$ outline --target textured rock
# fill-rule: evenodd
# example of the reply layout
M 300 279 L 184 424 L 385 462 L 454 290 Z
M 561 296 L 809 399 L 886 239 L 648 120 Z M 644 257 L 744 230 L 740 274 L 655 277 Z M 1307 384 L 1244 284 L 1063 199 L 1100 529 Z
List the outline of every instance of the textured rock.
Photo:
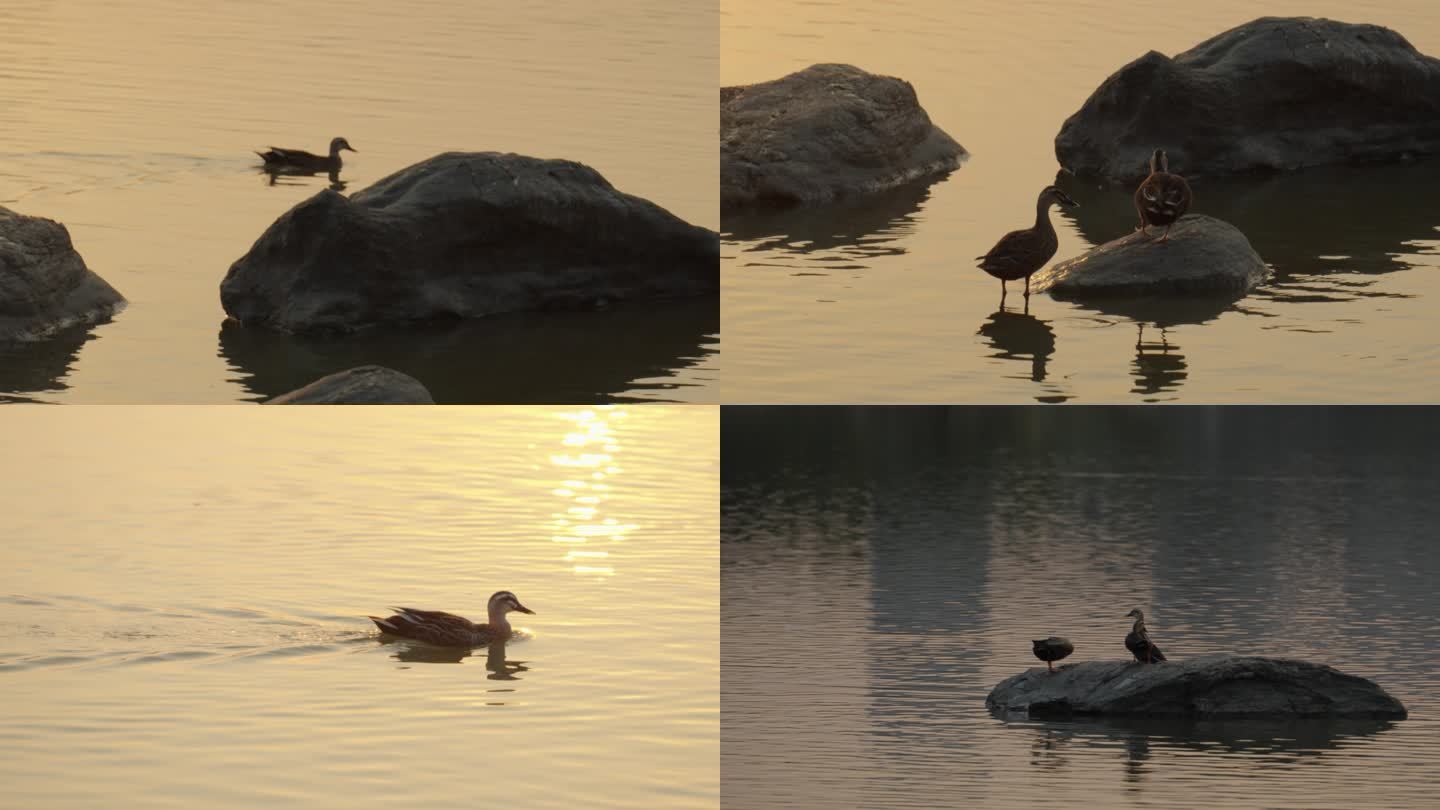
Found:
M 957 168 L 965 149 L 934 125 L 920 106 L 912 85 L 899 79 L 871 74 L 850 65 L 819 64 L 770 82 L 721 89 L 721 212 L 748 205 L 820 202 L 848 195 L 886 190 L 923 177 L 946 173 Z
M 1266 279 L 1269 270 L 1243 234 L 1228 223 L 1203 215 L 1187 215 L 1174 224 L 1167 242 L 1158 242 L 1165 229 L 1151 227 L 1148 236 L 1130 234 L 1100 245 L 1082 255 L 1053 265 L 1032 276 L 1032 291 L 1048 291 L 1057 298 L 1190 294 L 1244 294 Z
M 44 338 L 73 325 L 95 323 L 108 319 L 126 301 L 115 289 L 88 268 L 73 246 L 67 228 L 53 220 L 28 216 L 0 207 L 0 340 L 20 341 Z
M 1440 153 L 1440 60 L 1420 54 L 1398 33 L 1380 26 L 1349 24 L 1325 19 L 1266 17 L 1233 28 L 1171 59 L 1153 50 L 1111 75 L 1063 125 L 1055 141 L 1060 165 L 1080 176 L 1130 184 L 1147 174 L 1147 160 L 1154 147 L 1167 148 L 1171 170 L 1192 177 L 1260 171 L 1283 171 L 1341 162 L 1403 160 L 1413 156 Z
M 1214 655 L 1150 665 L 1127 661 L 1093 661 L 1060 667 L 1052 674 L 1040 666 L 1000 682 L 986 699 L 987 707 L 996 712 L 1025 712 L 1034 718 L 1076 715 L 1181 715 L 1195 717 L 1350 717 L 1405 718 L 1407 709 L 1375 683 L 1322 665 L 1295 660 Z
M 596 308 L 622 301 L 718 294 L 718 234 L 686 223 L 648 201 L 617 191 L 596 171 L 579 163 L 494 153 L 446 153 L 398 172 L 349 197 L 326 189 L 282 215 L 230 269 L 220 288 L 224 310 L 243 324 L 290 332 L 349 331 L 377 324 L 470 318 L 515 311 Z
M 403 373 L 379 366 L 363 366 L 328 375 L 302 388 L 277 397 L 265 403 L 272 405 L 330 405 L 345 404 L 368 405 L 416 405 L 435 404 L 428 390 L 417 380 Z

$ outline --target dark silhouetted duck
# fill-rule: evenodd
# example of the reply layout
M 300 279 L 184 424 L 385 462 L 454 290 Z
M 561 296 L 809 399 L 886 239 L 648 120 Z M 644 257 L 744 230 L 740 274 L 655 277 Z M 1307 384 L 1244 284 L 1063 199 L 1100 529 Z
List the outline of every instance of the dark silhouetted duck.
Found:
M 1044 640 L 1032 640 L 1034 656 L 1047 663 L 1047 669 L 1053 672 L 1053 662 L 1060 660 L 1070 655 L 1074 650 L 1073 644 L 1066 638 L 1052 636 Z
M 342 165 L 340 150 L 347 150 L 357 153 L 344 137 L 337 137 L 331 140 L 328 157 L 313 154 L 306 151 L 271 147 L 265 152 L 256 152 L 262 159 L 266 168 L 276 170 L 291 170 L 318 173 L 327 172 L 338 172 Z
M 465 618 L 445 612 L 418 610 L 400 607 L 394 608 L 398 613 L 387 618 L 369 617 L 383 633 L 445 646 L 477 646 L 509 638 L 513 631 L 507 617 L 508 612 L 535 613 L 520 603 L 512 592 L 500 591 L 491 596 L 488 603 L 488 623 L 478 625 Z
M 1131 631 L 1125 638 L 1125 646 L 1134 656 L 1137 662 L 1148 663 L 1162 662 L 1168 660 L 1157 646 L 1151 641 L 1145 624 L 1143 611 L 1137 608 L 1129 612 L 1126 616 L 1136 618 Z
M 1166 242 L 1171 225 L 1187 212 L 1193 197 L 1187 181 L 1182 176 L 1168 172 L 1168 159 L 1164 149 L 1156 149 L 1151 158 L 1149 175 L 1136 190 L 1134 198 L 1140 221 L 1139 232 L 1143 236 L 1149 226 L 1165 226 L 1165 232 L 1159 242 Z
M 1049 185 L 1040 192 L 1037 202 L 1036 221 L 1033 227 L 1006 233 L 986 255 L 977 258 L 980 268 L 992 276 L 1002 281 L 1002 302 L 1005 296 L 1007 280 L 1025 279 L 1025 297 L 1030 295 L 1030 277 L 1052 258 L 1058 247 L 1058 237 L 1049 217 L 1049 209 L 1054 203 L 1076 208 L 1077 203 L 1057 187 Z

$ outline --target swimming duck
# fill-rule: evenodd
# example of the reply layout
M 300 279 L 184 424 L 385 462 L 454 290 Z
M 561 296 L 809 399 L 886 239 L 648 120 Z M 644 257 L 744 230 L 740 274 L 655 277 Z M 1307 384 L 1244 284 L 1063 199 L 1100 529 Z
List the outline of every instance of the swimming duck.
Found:
M 1079 204 L 1054 185 L 1042 189 L 1037 200 L 1036 223 L 1032 228 L 1006 233 L 986 255 L 977 258 L 980 268 L 992 276 L 1002 281 L 1002 302 L 1005 296 L 1007 280 L 1025 279 L 1025 297 L 1030 297 L 1030 277 L 1052 258 L 1058 247 L 1058 237 L 1049 217 L 1049 206 L 1058 204 L 1076 208 Z
M 1160 242 L 1167 242 L 1170 226 L 1187 212 L 1193 197 L 1187 181 L 1182 176 L 1168 172 L 1168 160 L 1165 150 L 1156 148 L 1150 160 L 1150 174 L 1136 190 L 1134 198 L 1140 221 L 1139 231 L 1143 237 L 1149 225 L 1165 226 L 1166 230 Z
M 1145 625 L 1143 611 L 1135 607 L 1125 617 L 1134 617 L 1135 621 L 1132 630 L 1125 638 L 1125 645 L 1138 662 L 1147 663 L 1163 662 L 1168 660 L 1156 645 L 1151 640 Z
M 382 632 L 444 646 L 476 646 L 509 638 L 513 631 L 506 614 L 516 611 L 533 615 L 535 611 L 525 608 L 510 591 L 498 591 L 490 597 L 488 604 L 488 623 L 478 625 L 465 618 L 445 612 L 418 610 L 400 607 L 394 608 L 398 613 L 387 618 L 368 616 Z
M 357 152 L 344 137 L 336 137 L 330 142 L 329 156 L 325 157 L 300 150 L 271 147 L 265 152 L 255 152 L 263 159 L 265 167 L 272 169 L 287 169 L 314 172 L 338 172 L 342 165 L 339 151 L 344 150 Z
M 1074 650 L 1073 644 L 1066 638 L 1052 636 L 1042 640 L 1033 640 L 1033 653 L 1039 659 L 1047 663 L 1047 669 L 1053 672 L 1053 662 L 1069 656 Z

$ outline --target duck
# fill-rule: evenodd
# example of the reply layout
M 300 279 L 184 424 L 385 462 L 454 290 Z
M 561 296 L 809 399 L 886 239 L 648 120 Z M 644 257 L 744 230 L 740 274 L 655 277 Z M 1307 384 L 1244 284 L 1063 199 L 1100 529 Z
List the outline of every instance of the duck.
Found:
M 465 618 L 446 612 L 419 610 L 401 607 L 391 608 L 399 612 L 387 618 L 368 616 L 383 633 L 443 646 L 466 647 L 485 645 L 510 638 L 514 631 L 507 618 L 507 613 L 516 612 L 534 615 L 534 611 L 524 606 L 511 591 L 504 590 L 494 593 L 489 599 L 487 608 L 488 622 L 478 625 Z
M 977 258 L 981 270 L 1002 281 L 1002 303 L 1005 297 L 1007 280 L 1025 279 L 1025 297 L 1030 297 L 1030 277 L 1047 263 L 1054 255 L 1058 247 L 1058 237 L 1049 217 L 1049 207 L 1057 204 L 1076 208 L 1079 204 L 1057 187 L 1052 185 L 1041 190 L 1037 200 L 1035 225 L 1030 228 L 1010 232 L 1003 236 L 987 254 Z
M 1047 663 L 1047 669 L 1053 673 L 1053 662 L 1065 658 L 1074 652 L 1074 645 L 1066 638 L 1052 636 L 1045 639 L 1032 641 L 1034 655 L 1039 659 Z
M 357 152 L 344 137 L 335 137 L 330 143 L 328 157 L 317 155 L 301 150 L 271 147 L 265 152 L 256 152 L 262 159 L 267 169 L 318 172 L 338 172 L 343 164 L 339 153 L 342 150 Z
M 1167 660 L 1165 656 L 1150 638 L 1145 624 L 1144 613 L 1138 607 L 1126 614 L 1127 618 L 1134 617 L 1135 621 L 1131 631 L 1125 638 L 1125 646 L 1134 656 L 1137 662 L 1146 663 L 1163 662 Z
M 1136 190 L 1134 197 L 1136 208 L 1140 218 L 1139 232 L 1143 237 L 1150 225 L 1165 226 L 1165 232 L 1159 242 L 1167 242 L 1170 228 L 1188 209 L 1194 197 L 1187 182 L 1182 176 L 1168 172 L 1168 158 L 1164 149 L 1156 148 L 1153 153 L 1150 162 L 1150 173 Z

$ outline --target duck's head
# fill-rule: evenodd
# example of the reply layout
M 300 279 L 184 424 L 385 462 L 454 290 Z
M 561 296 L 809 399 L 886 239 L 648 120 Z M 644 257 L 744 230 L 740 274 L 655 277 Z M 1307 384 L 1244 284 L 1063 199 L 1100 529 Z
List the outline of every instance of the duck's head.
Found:
M 1156 148 L 1151 156 L 1150 165 L 1151 173 L 1162 172 L 1168 172 L 1168 157 L 1165 149 Z
M 330 149 L 330 155 L 337 155 L 342 150 L 346 150 L 354 152 L 359 152 L 351 147 L 346 139 L 342 137 L 337 137 L 331 140 Z
M 1126 615 L 1127 618 L 1136 618 L 1143 621 L 1144 617 L 1143 611 L 1138 608 L 1134 608 L 1128 613 Z
M 1042 190 L 1040 197 L 1041 203 L 1052 203 L 1062 205 L 1068 207 L 1078 207 L 1078 203 L 1056 186 L 1051 185 Z
M 519 612 L 534 615 L 534 612 L 521 604 L 513 593 L 508 591 L 498 591 L 489 598 L 488 611 L 491 616 L 503 616 L 511 612 Z

